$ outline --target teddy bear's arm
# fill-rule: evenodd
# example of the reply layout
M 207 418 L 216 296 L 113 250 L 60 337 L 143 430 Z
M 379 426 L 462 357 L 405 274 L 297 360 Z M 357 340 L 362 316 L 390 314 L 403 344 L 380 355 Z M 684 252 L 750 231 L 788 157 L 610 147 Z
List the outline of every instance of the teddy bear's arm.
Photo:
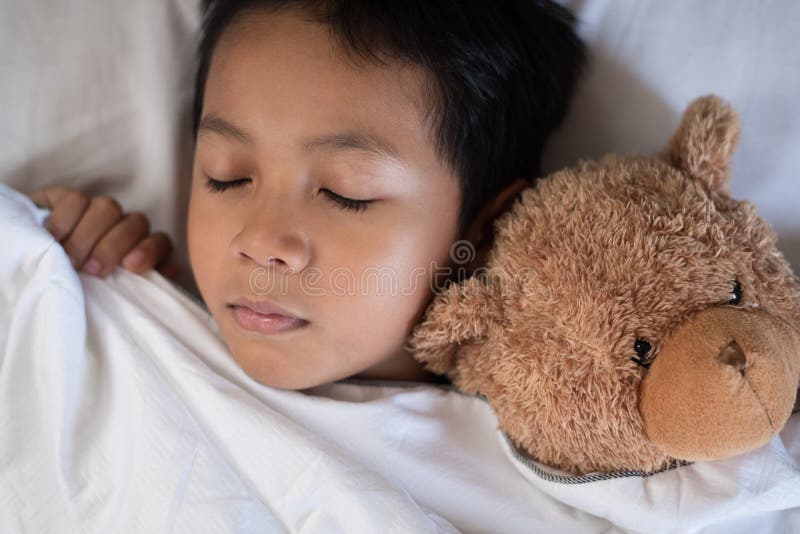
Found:
M 501 305 L 488 280 L 480 277 L 472 277 L 459 284 L 453 284 L 443 293 L 437 296 L 426 312 L 425 318 L 415 329 L 410 342 L 410 347 L 419 361 L 425 364 L 428 369 L 436 373 L 445 374 L 453 368 L 459 347 L 462 343 L 488 336 L 492 326 L 499 323 Z

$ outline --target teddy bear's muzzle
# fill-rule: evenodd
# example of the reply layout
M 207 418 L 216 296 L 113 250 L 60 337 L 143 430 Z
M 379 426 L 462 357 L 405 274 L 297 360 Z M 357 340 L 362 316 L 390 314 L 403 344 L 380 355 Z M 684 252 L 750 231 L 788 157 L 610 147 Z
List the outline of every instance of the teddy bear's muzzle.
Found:
M 797 327 L 764 311 L 750 311 L 728 305 L 704 310 L 685 321 L 666 339 L 641 384 L 639 407 L 647 438 L 666 454 L 677 459 L 696 461 L 730 457 L 758 447 L 769 441 L 783 426 L 791 413 L 800 380 L 800 332 Z

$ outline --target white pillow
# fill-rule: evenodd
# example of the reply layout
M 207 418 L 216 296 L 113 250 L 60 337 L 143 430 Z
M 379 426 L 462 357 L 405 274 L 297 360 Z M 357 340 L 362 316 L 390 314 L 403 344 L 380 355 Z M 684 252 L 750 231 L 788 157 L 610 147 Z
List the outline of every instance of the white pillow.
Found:
M 188 275 L 184 235 L 191 157 L 190 105 L 193 94 L 195 43 L 200 17 L 199 0 L 5 0 L 0 3 L 0 115 L 0 180 L 25 193 L 49 185 L 70 185 L 91 194 L 108 194 L 118 199 L 127 211 L 139 210 L 149 216 L 153 230 L 164 230 L 173 237 L 184 276 Z
M 575 163 L 577 159 L 598 156 L 607 152 L 656 152 L 662 149 L 673 132 L 686 105 L 695 97 L 714 92 L 728 100 L 741 115 L 742 133 L 733 161 L 732 196 L 752 201 L 779 233 L 779 246 L 798 273 L 800 267 L 800 52 L 795 43 L 800 25 L 800 2 L 774 0 L 770 2 L 715 0 L 630 0 L 564 0 L 580 20 L 579 32 L 590 47 L 591 63 L 588 73 L 573 102 L 567 121 L 549 144 L 544 163 L 546 173 Z

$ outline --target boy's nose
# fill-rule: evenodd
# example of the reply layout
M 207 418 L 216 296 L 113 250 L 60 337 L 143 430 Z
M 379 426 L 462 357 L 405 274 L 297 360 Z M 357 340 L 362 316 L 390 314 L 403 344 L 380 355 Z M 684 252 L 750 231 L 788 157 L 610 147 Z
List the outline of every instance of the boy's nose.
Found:
M 298 273 L 306 267 L 310 260 L 310 248 L 308 238 L 302 230 L 295 225 L 291 219 L 277 214 L 270 216 L 264 216 L 263 209 L 261 216 L 251 217 L 244 220 L 241 229 L 231 241 L 231 251 L 235 256 L 251 258 L 258 266 L 288 268 L 291 272 Z

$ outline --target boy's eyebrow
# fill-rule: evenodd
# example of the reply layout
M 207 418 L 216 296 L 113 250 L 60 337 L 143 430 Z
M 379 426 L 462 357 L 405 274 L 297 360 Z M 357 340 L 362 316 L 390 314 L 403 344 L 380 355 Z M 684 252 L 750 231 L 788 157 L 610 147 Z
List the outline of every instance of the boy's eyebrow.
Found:
M 374 136 L 355 132 L 344 132 L 337 134 L 321 136 L 307 140 L 303 143 L 303 147 L 306 152 L 312 152 L 318 149 L 344 150 L 353 149 L 369 152 L 385 159 L 389 159 L 401 163 L 402 159 L 396 149 L 390 144 Z
M 214 114 L 207 114 L 202 119 L 198 127 L 198 132 L 205 130 L 230 138 L 245 144 L 253 144 L 253 137 L 249 133 L 226 120 Z
M 302 146 L 305 152 L 311 152 L 322 149 L 341 150 L 355 149 L 371 153 L 384 158 L 402 162 L 402 158 L 396 149 L 390 144 L 375 136 L 357 132 L 343 132 L 335 134 L 319 136 L 303 141 Z M 207 114 L 202 118 L 197 131 L 206 130 L 224 136 L 244 144 L 254 144 L 254 136 L 245 130 L 214 114 Z

